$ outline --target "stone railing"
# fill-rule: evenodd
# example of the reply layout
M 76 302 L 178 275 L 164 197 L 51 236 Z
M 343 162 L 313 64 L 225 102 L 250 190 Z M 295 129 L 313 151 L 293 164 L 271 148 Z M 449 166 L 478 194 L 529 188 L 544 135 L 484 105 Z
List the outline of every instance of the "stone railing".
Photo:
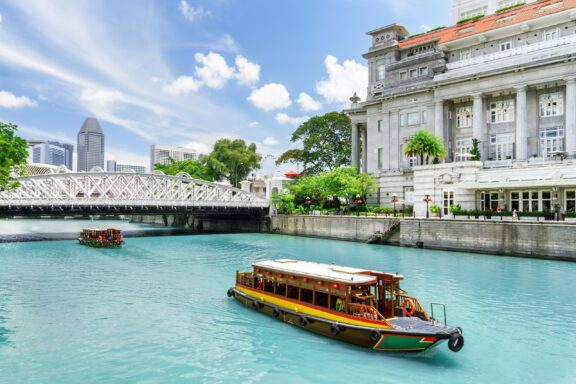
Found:
M 505 51 L 497 52 L 454 62 L 448 63 L 446 66 L 448 70 L 452 70 L 502 59 L 534 52 L 540 53 L 543 49 L 554 48 L 576 43 L 576 35 L 571 35 L 557 39 L 524 45 L 519 47 L 510 49 Z

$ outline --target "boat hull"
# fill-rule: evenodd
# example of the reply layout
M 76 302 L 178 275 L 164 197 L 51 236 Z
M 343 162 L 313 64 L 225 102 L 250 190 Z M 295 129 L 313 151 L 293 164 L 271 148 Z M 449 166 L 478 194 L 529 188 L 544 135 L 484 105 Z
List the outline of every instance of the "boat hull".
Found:
M 237 286 L 228 290 L 228 295 L 232 296 L 247 307 L 282 321 L 326 337 L 339 340 L 363 347 L 381 351 L 423 351 L 449 339 L 454 332 L 426 332 L 399 330 L 382 322 L 359 319 L 328 310 L 322 311 L 317 308 L 311 310 L 301 303 L 288 302 L 263 292 L 244 287 Z
M 123 246 L 124 241 L 116 242 L 101 242 L 97 240 L 90 240 L 79 238 L 79 244 L 87 246 L 97 248 L 119 248 Z

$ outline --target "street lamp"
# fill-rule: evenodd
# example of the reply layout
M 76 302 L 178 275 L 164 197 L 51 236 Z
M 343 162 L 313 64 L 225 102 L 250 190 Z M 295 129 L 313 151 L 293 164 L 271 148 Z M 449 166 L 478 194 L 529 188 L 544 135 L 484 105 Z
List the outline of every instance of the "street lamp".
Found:
M 394 193 L 392 195 L 391 201 L 393 204 L 393 209 L 394 217 L 396 217 L 396 210 L 395 206 L 398 201 L 397 195 L 398 194 Z
M 429 203 L 433 200 L 429 197 L 431 196 L 429 192 L 427 192 L 424 194 L 424 198 L 423 201 L 426 202 L 426 218 L 429 218 L 429 211 L 428 209 Z
M 243 164 L 242 162 L 238 162 L 235 170 L 235 185 L 233 186 L 238 187 L 238 171 L 240 166 L 243 166 Z

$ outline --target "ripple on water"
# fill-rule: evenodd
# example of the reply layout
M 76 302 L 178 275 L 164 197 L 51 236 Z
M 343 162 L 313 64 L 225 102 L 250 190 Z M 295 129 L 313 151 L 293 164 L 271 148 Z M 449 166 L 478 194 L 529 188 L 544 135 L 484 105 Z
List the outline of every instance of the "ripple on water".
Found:
M 576 311 L 573 295 L 576 285 L 576 266 L 570 263 L 389 247 L 275 235 L 201 235 L 193 236 L 128 239 L 125 247 L 118 250 L 101 250 L 82 247 L 73 242 L 0 244 L 0 377 L 9 377 L 7 383 L 249 383 L 288 382 L 292 383 L 407 382 L 446 383 L 569 383 L 574 374 L 576 335 L 568 330 L 576 329 Z M 449 323 L 463 326 L 466 339 L 466 347 L 458 354 L 451 353 L 445 345 L 422 354 L 393 354 L 377 353 L 314 335 L 264 316 L 226 297 L 226 291 L 233 283 L 236 270 L 247 270 L 253 261 L 269 258 L 291 258 L 384 270 L 405 275 L 404 287 L 425 302 L 447 303 Z

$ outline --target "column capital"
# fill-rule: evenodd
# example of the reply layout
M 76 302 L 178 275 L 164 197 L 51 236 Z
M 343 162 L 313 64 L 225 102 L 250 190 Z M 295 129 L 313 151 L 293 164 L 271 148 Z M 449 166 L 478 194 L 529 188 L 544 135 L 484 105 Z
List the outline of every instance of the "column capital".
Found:
M 567 85 L 568 84 L 572 84 L 576 83 L 576 78 L 567 78 L 565 79 L 564 79 Z
M 526 92 L 528 87 L 527 84 L 519 84 L 514 86 L 517 92 Z
M 469 96 L 471 96 L 475 99 L 478 100 L 476 99 L 481 99 L 483 97 L 483 93 L 479 92 L 477 93 L 473 93 Z
M 436 99 L 438 100 L 434 100 L 435 105 L 438 106 L 442 105 L 443 107 L 445 100 L 443 99 L 439 99 L 441 100 Z

